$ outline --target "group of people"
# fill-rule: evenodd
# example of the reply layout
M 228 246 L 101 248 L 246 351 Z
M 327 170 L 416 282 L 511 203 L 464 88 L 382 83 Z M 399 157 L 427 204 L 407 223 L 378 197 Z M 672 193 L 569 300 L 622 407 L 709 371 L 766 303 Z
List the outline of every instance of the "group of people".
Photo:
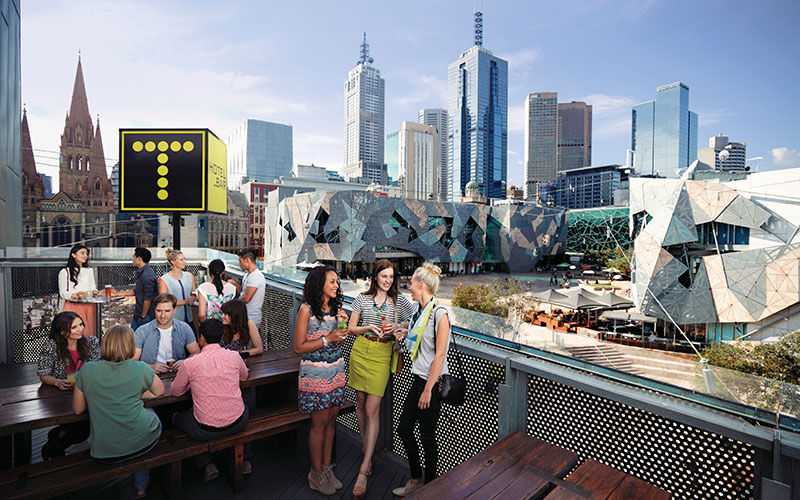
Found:
M 256 321 L 260 320 L 266 281 L 255 265 L 255 254 L 250 250 L 240 253 L 240 265 L 247 273 L 242 284 L 224 280 L 225 265 L 216 259 L 209 264 L 210 281 L 197 287 L 200 322 L 198 336 L 193 329 L 191 308 L 195 286 L 182 252 L 167 250 L 171 271 L 158 279 L 150 266 L 151 252 L 144 248 L 136 248 L 133 257 L 137 283 L 132 291 L 110 291 L 113 296 L 135 296 L 136 303 L 131 324 L 118 324 L 106 330 L 100 342 L 94 334 L 96 326 L 93 305 L 84 302 L 83 298 L 97 293 L 93 271 L 88 266 L 89 251 L 81 244 L 71 249 L 66 268 L 59 272 L 59 287 L 63 310 L 53 319 L 50 335 L 40 353 L 37 372 L 43 384 L 54 386 L 61 390 L 73 390 L 73 410 L 79 414 L 89 410 L 89 420 L 58 426 L 50 430 L 41 454 L 44 461 L 64 455 L 69 446 L 88 440 L 91 457 L 108 462 L 131 460 L 149 452 L 159 441 L 164 417 L 197 440 L 211 440 L 239 432 L 246 423 L 256 399 L 252 389 L 240 390 L 239 381 L 247 379 L 248 371 L 244 358 L 261 353 L 263 348 Z M 143 400 L 164 395 L 165 389 L 160 376 L 175 374 L 169 392 L 178 397 L 191 389 L 193 408 L 172 414 L 145 408 Z M 209 454 L 194 458 L 207 482 L 220 474 Z M 149 480 L 149 469 L 133 474 L 138 498 L 146 497 Z M 252 469 L 248 460 L 243 467 L 246 474 Z M 249 459 L 253 452 L 247 446 L 244 458 Z
M 450 339 L 449 312 L 436 299 L 441 269 L 430 262 L 416 269 L 411 280 L 411 301 L 398 292 L 396 270 L 389 260 L 379 260 L 374 265 L 369 289 L 354 300 L 350 318 L 342 307 L 342 295 L 336 271 L 328 266 L 315 267 L 308 275 L 304 285 L 304 303 L 299 309 L 294 332 L 294 349 L 301 357 L 298 394 L 300 411 L 311 414 L 309 441 L 311 467 L 308 477 L 310 489 L 332 496 L 343 484 L 335 475 L 331 461 L 336 418 L 345 401 L 344 392 L 346 384 L 356 391 L 356 411 L 362 443 L 363 457 L 352 493 L 354 500 L 363 499 L 366 494 L 379 428 L 379 409 L 391 372 L 398 371 L 399 349 L 409 351 L 412 361 L 412 386 L 405 399 L 397 430 L 408 457 L 411 478 L 405 485 L 392 490 L 395 495 L 406 496 L 436 478 L 438 458 L 436 431 L 441 405 L 438 386 L 439 376 L 448 373 L 446 357 Z M 356 335 L 349 358 L 349 381 L 341 348 L 349 335 Z M 425 457 L 424 475 L 414 429 L 418 424 Z
M 164 419 L 197 440 L 209 440 L 240 432 L 255 407 L 255 389 L 240 389 L 240 382 L 249 376 L 244 360 L 263 351 L 259 329 L 266 282 L 250 249 L 239 253 L 239 264 L 245 273 L 241 283 L 224 279 L 225 265 L 220 259 L 209 262 L 210 280 L 196 287 L 181 251 L 166 252 L 172 270 L 158 279 L 149 264 L 152 254 L 145 248 L 135 248 L 136 285 L 132 291 L 110 291 L 113 296 L 135 296 L 136 303 L 131 324 L 119 324 L 107 329 L 100 342 L 93 334 L 94 309 L 84 307 L 82 299 L 96 291 L 94 275 L 88 267 L 89 251 L 80 244 L 72 248 L 67 267 L 58 274 L 63 310 L 54 317 L 49 338 L 40 352 L 38 371 L 42 383 L 73 392 L 73 409 L 78 414 L 88 411 L 90 419 L 52 428 L 41 453 L 44 460 L 64 455 L 69 446 L 88 440 L 91 457 L 108 462 L 131 460 L 147 453 L 158 443 Z M 411 480 L 392 491 L 403 497 L 436 477 L 438 454 L 436 431 L 441 406 L 438 387 L 439 376 L 448 373 L 446 357 L 450 338 L 449 312 L 435 298 L 441 269 L 428 262 L 414 272 L 410 285 L 411 301 L 398 291 L 397 271 L 388 259 L 374 264 L 369 289 L 354 300 L 350 317 L 344 310 L 338 274 L 327 265 L 312 269 L 304 284 L 304 302 L 297 312 L 292 347 L 301 356 L 298 385 L 299 411 L 310 414 L 309 448 L 311 463 L 308 479 L 310 488 L 330 496 L 343 487 L 334 472 L 331 458 L 338 410 L 345 402 L 345 385 L 356 391 L 356 411 L 362 443 L 363 457 L 352 493 L 355 500 L 365 498 L 380 424 L 379 410 L 391 372 L 398 371 L 403 351 L 411 353 L 413 382 L 404 402 L 397 430 L 409 460 Z M 169 392 L 177 397 L 191 390 L 193 408 L 168 414 L 145 407 L 144 400 L 165 394 L 160 376 L 175 374 Z M 206 482 L 220 475 L 209 454 L 194 458 Z M 138 499 L 147 496 L 149 469 L 133 475 Z M 195 291 L 198 297 L 199 333 L 193 331 L 191 307 Z M 355 336 L 347 372 L 342 347 L 349 335 Z M 414 431 L 417 424 L 424 453 L 424 472 Z M 252 449 L 246 446 L 244 472 L 249 474 Z

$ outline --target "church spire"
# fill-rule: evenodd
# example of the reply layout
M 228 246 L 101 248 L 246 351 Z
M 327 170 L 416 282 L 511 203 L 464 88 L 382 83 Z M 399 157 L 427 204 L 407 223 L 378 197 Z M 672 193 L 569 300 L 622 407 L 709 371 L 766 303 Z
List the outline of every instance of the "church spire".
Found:
M 91 119 L 88 106 L 88 99 L 86 93 L 81 60 L 79 55 L 70 108 L 68 115 L 74 121 L 84 123 L 91 122 Z

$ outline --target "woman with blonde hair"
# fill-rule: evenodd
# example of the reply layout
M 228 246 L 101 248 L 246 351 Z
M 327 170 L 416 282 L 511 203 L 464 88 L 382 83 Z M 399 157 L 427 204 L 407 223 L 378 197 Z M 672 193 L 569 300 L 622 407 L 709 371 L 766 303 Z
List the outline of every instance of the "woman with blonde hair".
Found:
M 95 458 L 110 463 L 120 462 L 140 457 L 156 446 L 161 434 L 161 423 L 153 410 L 144 408 L 142 398 L 159 396 L 164 393 L 164 385 L 152 368 L 143 362 L 132 360 L 135 350 L 134 331 L 127 325 L 118 324 L 112 327 L 103 336 L 100 348 L 102 360 L 85 364 L 76 376 L 73 405 L 76 415 L 88 410 L 91 432 L 89 437 L 90 455 Z M 135 472 L 134 477 L 138 498 L 146 497 L 150 470 Z
M 192 318 L 191 306 L 194 302 L 193 292 L 195 288 L 193 277 L 190 273 L 185 271 L 186 265 L 185 255 L 181 251 L 170 248 L 166 252 L 166 257 L 171 266 L 171 270 L 159 278 L 158 283 L 159 295 L 166 293 L 172 294 L 178 299 L 177 306 L 174 314 L 174 318 L 183 321 L 193 327 Z
M 413 429 L 418 423 L 420 439 L 424 450 L 425 463 L 424 484 L 436 479 L 438 455 L 436 432 L 441 406 L 438 383 L 441 374 L 449 374 L 446 357 L 450 339 L 451 326 L 447 309 L 440 305 L 435 295 L 438 289 L 441 270 L 438 266 L 426 262 L 413 273 L 410 290 L 416 307 L 410 321 L 404 344 L 411 354 L 413 379 L 411 388 L 404 402 L 397 429 L 408 458 L 411 478 L 405 485 L 394 489 L 393 494 L 404 497 L 423 486 L 423 472 L 420 460 L 419 449 Z

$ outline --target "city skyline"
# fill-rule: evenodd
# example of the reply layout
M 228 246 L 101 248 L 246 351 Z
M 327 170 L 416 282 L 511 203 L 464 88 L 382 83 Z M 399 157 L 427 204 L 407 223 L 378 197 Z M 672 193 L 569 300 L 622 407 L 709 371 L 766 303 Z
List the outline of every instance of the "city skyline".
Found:
M 90 112 L 101 117 L 108 168 L 116 162 L 118 127 L 203 126 L 226 138 L 247 117 L 294 125 L 296 163 L 315 163 L 341 171 L 343 143 L 341 82 L 358 57 L 358 45 L 365 29 L 386 81 L 386 130 L 396 130 L 402 120 L 414 120 L 419 108 L 446 107 L 447 64 L 472 45 L 472 2 L 451 2 L 426 6 L 426 17 L 413 16 L 415 4 L 348 9 L 347 18 L 326 3 L 313 4 L 313 16 L 296 6 L 244 3 L 227 6 L 181 2 L 170 4 L 119 2 L 102 4 L 88 2 L 25 3 L 22 9 L 22 86 L 39 170 L 48 176 L 57 173 L 58 144 L 78 53 L 81 48 Z M 699 138 L 724 133 L 748 144 L 748 156 L 764 156 L 760 170 L 800 165 L 798 127 L 792 119 L 800 110 L 798 103 L 792 100 L 777 108 L 773 98 L 792 94 L 790 84 L 799 69 L 784 63 L 777 48 L 798 45 L 800 39 L 788 22 L 800 8 L 791 2 L 774 2 L 768 10 L 737 1 L 723 9 L 712 6 L 652 1 L 586 3 L 531 15 L 533 7 L 521 2 L 484 2 L 484 45 L 509 62 L 508 184 L 522 185 L 523 96 L 541 89 L 558 89 L 561 101 L 582 100 L 594 107 L 592 164 L 623 163 L 630 143 L 631 106 L 652 98 L 653 89 L 670 81 L 685 81 L 692 89 L 692 109 L 699 114 Z M 719 63 L 707 57 L 721 44 L 739 60 L 753 60 L 754 69 L 718 80 Z M 281 18 L 267 34 L 248 19 Z M 581 47 L 581 67 L 560 62 Z M 73 33 L 68 26 L 88 23 L 97 29 Z M 52 45 L 51 39 L 71 40 L 68 44 Z

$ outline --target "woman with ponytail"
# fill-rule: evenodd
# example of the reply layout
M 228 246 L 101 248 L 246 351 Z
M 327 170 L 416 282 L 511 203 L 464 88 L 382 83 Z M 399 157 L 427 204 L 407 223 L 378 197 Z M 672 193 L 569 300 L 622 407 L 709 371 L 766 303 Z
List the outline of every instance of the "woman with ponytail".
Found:
M 236 297 L 236 290 L 235 286 L 223 280 L 225 269 L 224 263 L 220 259 L 216 259 L 209 262 L 208 270 L 212 280 L 202 284 L 198 287 L 199 311 L 199 318 L 201 322 L 208 318 L 217 319 L 222 321 L 222 305 Z

